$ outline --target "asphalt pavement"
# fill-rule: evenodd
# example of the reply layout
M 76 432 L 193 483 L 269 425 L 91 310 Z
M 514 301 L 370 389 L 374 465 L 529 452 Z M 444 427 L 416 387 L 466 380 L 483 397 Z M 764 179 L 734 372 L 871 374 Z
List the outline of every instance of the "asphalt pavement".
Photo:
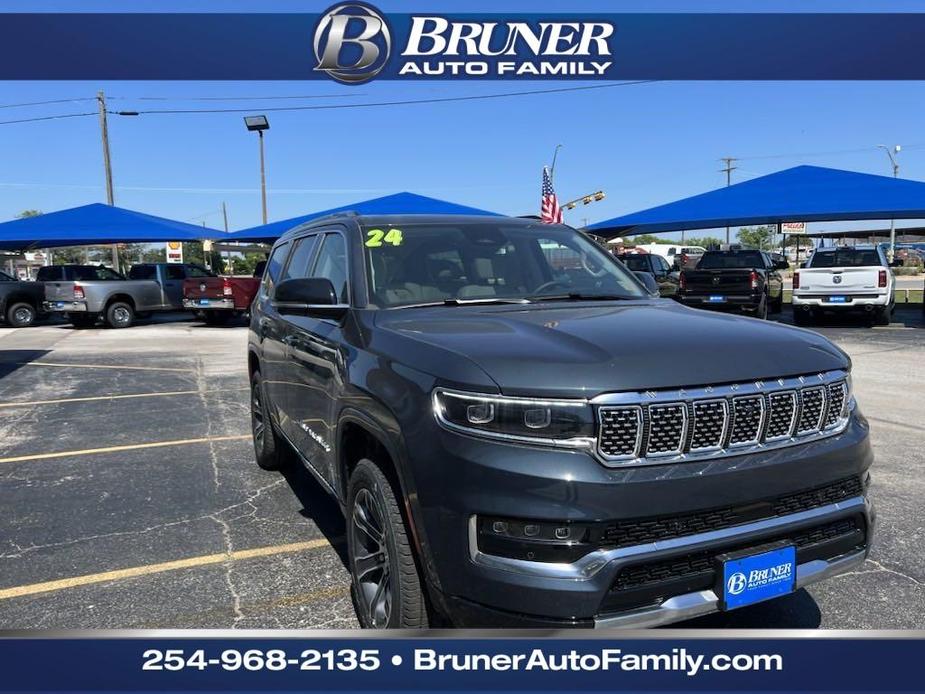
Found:
M 356 626 L 344 561 L 344 523 L 336 505 L 303 469 L 282 475 L 257 468 L 250 439 L 244 327 L 212 327 L 166 315 L 127 330 L 76 330 L 64 324 L 0 331 L 0 628 L 346 628 Z M 829 321 L 818 329 L 852 355 L 856 395 L 871 424 L 876 458 L 872 495 L 880 513 L 873 556 L 862 568 L 776 601 L 684 623 L 696 627 L 925 628 L 925 530 L 923 526 L 925 399 L 920 383 L 925 365 L 925 323 L 920 307 L 900 307 L 891 326 L 873 328 L 851 321 Z

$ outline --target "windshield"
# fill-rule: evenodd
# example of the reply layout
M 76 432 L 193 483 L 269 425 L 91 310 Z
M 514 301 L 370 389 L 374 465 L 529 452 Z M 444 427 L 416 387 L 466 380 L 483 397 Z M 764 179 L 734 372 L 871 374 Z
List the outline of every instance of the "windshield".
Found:
M 600 247 L 574 230 L 560 225 L 499 223 L 419 224 L 368 226 L 363 228 L 371 303 L 381 307 L 460 301 L 520 300 L 573 294 L 585 297 L 647 298 L 645 291 L 630 273 Z
M 629 270 L 634 271 L 649 272 L 650 268 L 647 256 L 639 254 L 640 255 L 628 255 L 621 257 L 621 260 Z
M 875 249 L 855 249 L 847 248 L 833 251 L 816 251 L 811 258 L 809 267 L 816 268 L 876 266 L 882 265 L 879 255 Z
M 735 253 L 713 252 L 708 252 L 703 255 L 697 266 L 697 269 L 739 269 L 760 268 L 764 267 L 764 263 L 761 254 L 757 252 L 739 252 Z

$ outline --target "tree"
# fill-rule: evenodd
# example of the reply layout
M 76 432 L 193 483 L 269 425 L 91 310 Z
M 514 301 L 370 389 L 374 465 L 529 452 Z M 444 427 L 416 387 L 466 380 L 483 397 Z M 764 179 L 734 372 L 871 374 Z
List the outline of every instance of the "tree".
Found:
M 773 244 L 774 228 L 769 226 L 759 226 L 757 227 L 744 227 L 739 229 L 738 236 L 739 241 L 744 245 L 762 250 L 771 250 Z
M 16 215 L 16 218 L 21 219 L 36 217 L 42 215 L 42 211 L 33 209 L 28 209 Z
M 720 246 L 723 242 L 718 238 L 710 236 L 703 237 L 692 237 L 685 240 L 685 245 L 698 246 L 708 249 Z

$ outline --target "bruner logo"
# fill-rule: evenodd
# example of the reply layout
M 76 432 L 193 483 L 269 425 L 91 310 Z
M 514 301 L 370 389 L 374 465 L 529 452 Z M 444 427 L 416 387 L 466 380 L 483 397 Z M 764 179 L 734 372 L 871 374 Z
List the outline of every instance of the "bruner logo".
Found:
M 347 84 L 358 84 L 372 79 L 383 69 L 388 61 L 391 49 L 391 37 L 389 28 L 384 16 L 371 6 L 357 2 L 349 2 L 334 6 L 325 12 L 319 20 L 314 33 L 314 52 L 318 63 L 314 69 L 325 72 L 334 79 Z
M 727 582 L 727 592 L 732 595 L 737 595 L 741 593 L 745 590 L 747 583 L 746 575 L 738 571 L 730 576 Z

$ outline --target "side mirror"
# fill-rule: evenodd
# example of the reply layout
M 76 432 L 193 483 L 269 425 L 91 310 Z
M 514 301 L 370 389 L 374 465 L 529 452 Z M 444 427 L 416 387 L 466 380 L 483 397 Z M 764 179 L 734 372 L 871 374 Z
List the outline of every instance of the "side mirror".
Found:
M 659 297 L 659 291 L 658 286 L 652 273 L 640 271 L 635 271 L 634 274 L 639 281 L 644 285 L 649 294 L 655 297 Z
M 775 261 L 773 267 L 778 270 L 785 270 L 789 269 L 789 262 L 785 260 L 778 260 L 780 261 Z
M 337 294 L 331 281 L 327 278 L 297 278 L 284 281 L 277 285 L 274 293 L 273 304 L 280 314 L 289 314 L 306 315 L 314 317 L 340 319 L 350 307 L 345 304 L 339 304 Z
M 890 267 L 902 267 L 904 262 L 900 259 L 894 258 L 889 264 Z

